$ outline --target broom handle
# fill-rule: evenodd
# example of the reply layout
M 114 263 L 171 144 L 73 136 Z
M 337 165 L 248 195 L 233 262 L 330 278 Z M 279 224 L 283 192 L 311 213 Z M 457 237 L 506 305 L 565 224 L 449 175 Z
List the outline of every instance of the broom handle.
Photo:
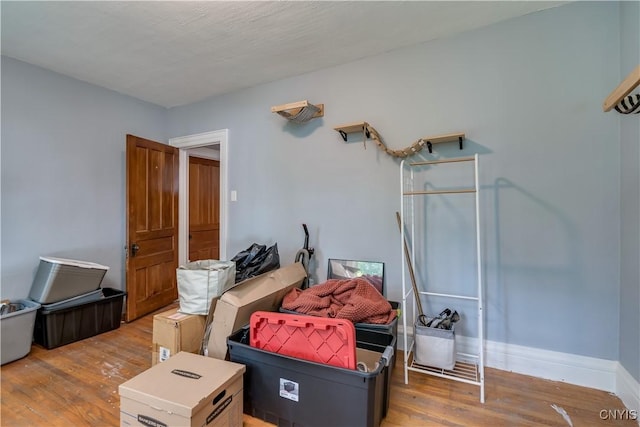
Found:
M 424 314 L 420 298 L 420 294 L 418 290 L 414 272 L 409 250 L 406 240 L 404 238 L 404 251 L 412 284 L 413 289 L 416 303 L 418 310 L 420 316 L 424 316 Z M 401 218 L 399 212 L 396 212 L 396 216 L 399 228 L 402 233 L 402 227 L 403 227 Z

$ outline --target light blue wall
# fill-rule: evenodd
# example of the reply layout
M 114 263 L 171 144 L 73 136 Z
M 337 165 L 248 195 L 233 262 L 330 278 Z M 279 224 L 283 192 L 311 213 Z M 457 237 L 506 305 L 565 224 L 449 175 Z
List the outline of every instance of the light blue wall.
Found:
M 483 29 L 249 89 L 169 111 L 169 137 L 226 128 L 230 130 L 230 188 L 238 191 L 238 200 L 230 206 L 230 254 L 255 242 L 278 243 L 283 261 L 291 261 L 304 239 L 299 225 L 305 221 L 311 230 L 311 245 L 317 247 L 316 279 L 324 279 L 328 257 L 377 260 L 386 262 L 389 298 L 401 301 L 400 282 L 401 251 L 395 213 L 400 207 L 398 162 L 376 149 L 373 143 L 343 142 L 333 127 L 355 121 L 369 121 L 393 148 L 403 148 L 422 136 L 459 131 L 466 132 L 468 140 L 462 153 L 453 147 L 438 147 L 439 156 L 480 154 L 485 262 L 487 339 L 614 360 L 618 360 L 618 321 L 620 269 L 620 176 L 619 121 L 615 115 L 601 113 L 602 101 L 619 80 L 620 55 L 619 4 L 582 2 L 521 17 Z M 299 127 L 270 112 L 270 106 L 304 99 L 325 104 L 325 116 Z M 442 232 L 429 242 L 442 253 L 456 254 L 450 243 L 459 237 Z M 472 276 L 471 266 L 460 273 L 453 264 L 443 269 L 442 282 L 451 274 Z M 442 209 L 445 218 L 459 214 Z
M 620 359 L 636 379 L 637 346 L 625 322 L 637 322 L 637 309 L 625 299 L 637 295 L 637 251 L 628 253 L 624 236 L 634 225 L 633 202 L 622 201 L 628 176 L 637 193 L 637 170 L 620 148 L 620 140 L 637 131 L 624 125 L 617 114 L 602 114 L 601 102 L 620 80 L 621 48 L 619 3 L 581 2 L 519 18 L 479 30 L 230 94 L 181 108 L 164 109 L 7 58 L 2 57 L 2 297 L 25 297 L 41 254 L 93 260 L 111 266 L 104 284 L 120 288 L 124 278 L 124 137 L 127 132 L 157 140 L 224 128 L 230 129 L 230 189 L 238 191 L 238 201 L 230 203 L 230 255 L 254 242 L 279 244 L 282 263 L 290 262 L 303 243 L 302 222 L 309 224 L 312 246 L 316 246 L 315 280 L 324 280 L 328 257 L 385 261 L 389 298 L 400 301 L 400 241 L 394 214 L 400 207 L 398 161 L 382 153 L 369 140 L 366 151 L 355 133 L 346 144 L 332 127 L 364 119 L 373 125 L 392 148 L 403 148 L 422 136 L 459 131 L 467 133 L 464 151 L 438 145 L 436 154 L 444 157 L 480 153 L 485 264 L 487 339 L 614 360 Z M 425 265 L 417 265 L 422 280 L 445 282 L 451 277 L 464 282 L 473 276 L 472 266 L 454 266 L 456 251 L 469 233 L 435 229 L 428 244 L 444 255 L 431 278 Z M 303 99 L 325 104 L 325 117 L 299 127 L 270 112 L 270 106 Z M 444 202 L 428 206 L 442 215 L 434 217 L 436 225 L 449 218 L 461 218 L 460 224 L 468 224 L 462 209 Z
M 636 115 L 618 115 L 616 111 L 608 113 L 619 116 L 620 123 L 621 165 L 621 281 L 620 304 L 620 362 L 636 380 L 640 382 L 640 210 L 640 117 Z M 640 2 L 623 2 L 620 9 L 621 29 L 621 57 L 620 82 L 640 63 L 640 30 L 638 26 L 640 19 Z
M 130 133 L 158 140 L 164 140 L 165 109 L 2 56 L 1 205 L 2 247 L 1 298 L 25 298 L 28 294 L 41 255 L 46 255 L 91 261 L 110 266 L 102 286 L 124 288 L 125 196 L 125 134 Z

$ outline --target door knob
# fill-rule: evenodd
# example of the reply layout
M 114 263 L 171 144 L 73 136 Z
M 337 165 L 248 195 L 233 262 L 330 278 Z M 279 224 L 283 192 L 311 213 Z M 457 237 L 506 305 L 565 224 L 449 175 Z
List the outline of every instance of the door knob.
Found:
M 132 256 L 135 256 L 140 249 L 139 245 L 135 243 L 133 243 L 131 247 Z

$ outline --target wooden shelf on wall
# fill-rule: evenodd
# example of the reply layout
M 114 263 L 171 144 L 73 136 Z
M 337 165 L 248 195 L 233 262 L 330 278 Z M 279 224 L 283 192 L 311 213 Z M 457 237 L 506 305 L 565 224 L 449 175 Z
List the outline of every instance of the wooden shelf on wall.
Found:
M 324 104 L 311 104 L 306 100 L 301 101 L 290 103 L 274 106 L 271 107 L 271 112 L 276 113 L 288 119 L 293 119 L 306 108 L 312 107 L 313 111 L 318 110 L 312 115 L 305 119 L 305 121 L 313 118 L 324 117 Z
M 610 93 L 603 103 L 603 111 L 608 112 L 621 102 L 621 100 L 632 92 L 636 88 L 640 85 L 640 64 Z
M 465 138 L 465 133 L 452 133 L 450 134 L 446 134 L 434 136 L 430 136 L 421 138 L 422 140 L 426 142 L 430 152 L 432 151 L 431 146 L 433 144 L 452 142 L 458 142 L 460 150 L 464 149 L 463 148 L 463 141 Z
M 464 141 L 465 135 L 464 133 L 453 133 L 449 134 L 446 134 L 434 136 L 423 137 L 422 140 L 429 141 L 433 144 L 439 143 L 454 142 L 458 142 L 462 138 Z
M 369 124 L 366 122 L 354 122 L 335 127 L 334 130 L 338 131 L 342 137 L 345 142 L 347 142 L 347 134 L 351 133 L 360 132 L 364 132 L 369 139 L 370 135 L 368 128 Z

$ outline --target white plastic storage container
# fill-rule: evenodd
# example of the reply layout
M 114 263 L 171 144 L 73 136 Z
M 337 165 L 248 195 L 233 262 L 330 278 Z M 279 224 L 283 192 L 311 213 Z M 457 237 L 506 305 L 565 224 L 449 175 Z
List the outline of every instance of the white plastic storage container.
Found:
M 30 291 L 29 298 L 42 304 L 49 304 L 92 292 L 98 289 L 109 267 L 92 262 L 50 257 L 40 257 L 40 263 Z
M 2 365 L 19 359 L 29 354 L 31 347 L 36 314 L 40 304 L 29 300 L 17 300 L 10 303 L 12 305 L 19 305 L 19 310 L 0 315 L 0 330 L 1 348 L 0 357 Z

